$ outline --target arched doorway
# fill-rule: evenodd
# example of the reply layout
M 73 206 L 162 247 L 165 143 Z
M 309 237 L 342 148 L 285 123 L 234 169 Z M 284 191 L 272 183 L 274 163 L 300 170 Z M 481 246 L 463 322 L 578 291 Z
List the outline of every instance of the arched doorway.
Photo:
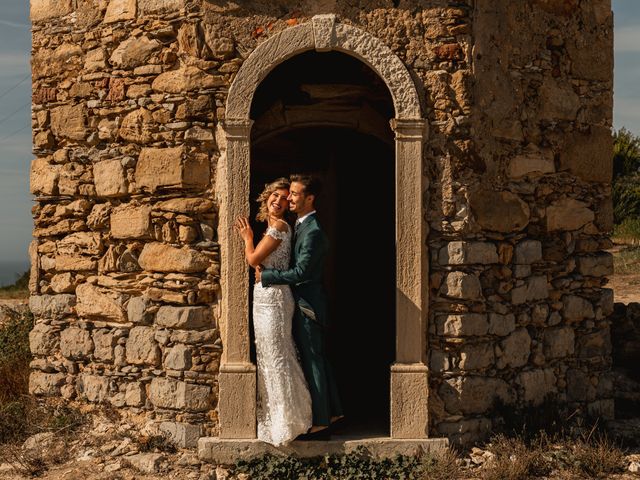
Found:
M 256 198 L 264 185 L 275 178 L 297 172 L 310 172 L 322 178 L 325 191 L 318 201 L 318 216 L 331 242 L 331 248 L 325 272 L 325 282 L 331 311 L 328 350 L 335 372 L 346 414 L 350 421 L 344 434 L 389 435 L 389 394 L 390 368 L 395 358 L 395 193 L 393 135 L 389 122 L 393 116 L 393 103 L 386 86 L 372 70 L 360 61 L 343 53 L 308 51 L 279 64 L 259 86 L 254 96 L 251 113 L 254 122 L 251 147 L 251 198 Z M 257 206 L 252 202 L 252 218 Z
M 386 85 L 393 101 L 394 118 L 391 123 L 394 133 L 395 226 L 394 231 L 395 253 L 395 360 L 390 370 L 389 394 L 390 398 L 390 436 L 399 439 L 419 439 L 428 437 L 428 383 L 426 361 L 426 330 L 428 279 L 423 200 L 426 184 L 423 167 L 422 148 L 426 134 L 426 125 L 421 116 L 417 92 L 409 74 L 399 58 L 375 37 L 354 27 L 338 23 L 333 15 L 318 15 L 310 22 L 286 29 L 262 43 L 249 57 L 238 72 L 229 92 L 217 175 L 216 194 L 220 206 L 218 233 L 221 251 L 221 319 L 220 323 L 223 351 L 218 379 L 219 389 L 218 412 L 221 439 L 255 439 L 255 366 L 250 359 L 249 314 L 249 276 L 244 262 L 242 243 L 232 231 L 233 220 L 240 215 L 249 216 L 251 167 L 252 101 L 261 83 L 275 67 L 304 52 L 342 52 L 365 63 Z M 343 122 L 354 119 L 348 115 L 336 120 L 339 124 L 330 127 L 350 128 Z M 370 125 L 360 134 L 374 136 L 375 129 Z M 307 125 L 307 128 L 327 127 L 326 121 L 321 125 Z M 256 122 L 256 134 L 261 127 Z

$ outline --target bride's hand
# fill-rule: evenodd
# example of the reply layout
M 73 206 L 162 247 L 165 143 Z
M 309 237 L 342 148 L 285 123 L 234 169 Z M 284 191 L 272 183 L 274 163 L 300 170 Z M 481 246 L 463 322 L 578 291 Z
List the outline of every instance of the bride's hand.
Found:
M 235 222 L 234 226 L 239 233 L 241 237 L 245 242 L 253 240 L 253 232 L 248 220 L 246 217 L 239 217 Z

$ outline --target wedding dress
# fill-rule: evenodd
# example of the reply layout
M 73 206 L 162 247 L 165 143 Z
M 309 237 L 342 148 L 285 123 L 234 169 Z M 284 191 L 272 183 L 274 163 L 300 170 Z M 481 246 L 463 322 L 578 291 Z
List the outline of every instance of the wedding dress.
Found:
M 259 282 L 254 285 L 253 318 L 257 358 L 257 374 L 258 400 L 257 405 L 258 439 L 276 446 L 286 444 L 308 430 L 312 424 L 311 399 L 303 372 L 299 363 L 291 331 L 295 303 L 290 287 L 286 285 L 275 285 L 264 288 Z M 291 255 L 291 229 L 281 232 L 269 226 L 265 234 L 282 241 L 278 246 L 262 263 L 267 268 L 282 270 L 288 269 Z

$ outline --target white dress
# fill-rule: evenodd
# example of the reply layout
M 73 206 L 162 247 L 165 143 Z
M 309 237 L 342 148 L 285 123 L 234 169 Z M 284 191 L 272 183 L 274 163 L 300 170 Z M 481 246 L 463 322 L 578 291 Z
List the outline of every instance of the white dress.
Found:
M 258 439 L 276 446 L 286 444 L 308 430 L 312 424 L 311 399 L 305 378 L 299 362 L 291 331 L 295 303 L 290 287 L 286 285 L 275 285 L 264 288 L 259 282 L 254 285 L 253 314 L 257 360 L 258 401 L 257 406 Z M 291 229 L 281 232 L 270 226 L 265 234 L 282 241 L 278 246 L 262 263 L 267 268 L 282 270 L 288 269 L 291 255 Z

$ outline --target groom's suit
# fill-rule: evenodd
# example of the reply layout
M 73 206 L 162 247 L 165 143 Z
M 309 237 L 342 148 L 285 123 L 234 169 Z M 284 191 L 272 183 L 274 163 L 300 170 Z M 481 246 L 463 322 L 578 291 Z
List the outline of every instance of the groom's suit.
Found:
M 343 414 L 333 374 L 325 353 L 325 329 L 328 323 L 328 312 L 326 298 L 322 284 L 323 267 L 329 247 L 328 239 L 320 227 L 315 214 L 311 214 L 295 229 L 290 270 L 283 270 L 266 269 L 260 273 L 262 286 L 286 284 L 291 286 L 296 303 L 296 307 L 293 322 L 293 334 L 301 357 L 301 361 L 312 399 L 313 417 L 313 425 L 329 425 L 331 417 Z

